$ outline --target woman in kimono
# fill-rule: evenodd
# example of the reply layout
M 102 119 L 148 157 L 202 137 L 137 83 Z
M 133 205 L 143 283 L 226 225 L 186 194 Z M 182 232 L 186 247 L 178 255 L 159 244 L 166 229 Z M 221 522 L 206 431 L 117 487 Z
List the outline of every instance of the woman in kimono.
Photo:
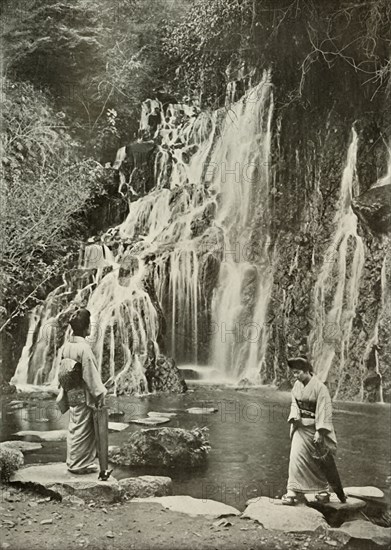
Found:
M 67 466 L 69 471 L 75 474 L 83 474 L 93 472 L 98 470 L 95 460 L 97 456 L 97 452 L 94 428 L 93 409 L 97 406 L 102 406 L 107 390 L 103 384 L 98 369 L 97 363 L 91 348 L 84 338 L 90 334 L 90 312 L 85 309 L 80 309 L 70 318 L 70 323 L 73 333 L 69 341 L 64 344 L 61 361 L 70 359 L 82 366 L 75 387 L 66 392 L 62 386 L 57 401 L 58 406 L 63 414 L 69 407 L 70 413 L 69 429 L 67 440 Z M 70 385 L 75 386 L 73 379 Z
M 305 358 L 300 357 L 287 360 L 293 376 L 296 380 L 292 390 L 292 401 L 288 421 L 290 425 L 291 448 L 289 466 L 289 475 L 286 494 L 282 498 L 283 504 L 294 505 L 297 501 L 297 497 L 306 493 L 317 493 L 316 498 L 324 501 L 329 499 L 329 486 L 326 478 L 317 461 L 313 457 L 319 449 L 327 447 L 331 452 L 335 453 L 337 443 L 332 421 L 332 407 L 330 395 L 325 385 L 313 374 L 311 365 Z

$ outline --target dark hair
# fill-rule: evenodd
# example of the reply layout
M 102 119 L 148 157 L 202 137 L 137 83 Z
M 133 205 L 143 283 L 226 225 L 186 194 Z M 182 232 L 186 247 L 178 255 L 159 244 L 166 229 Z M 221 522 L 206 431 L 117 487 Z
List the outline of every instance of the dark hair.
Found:
M 292 369 L 302 370 L 303 371 L 312 373 L 313 369 L 311 364 L 306 357 L 296 357 L 288 359 L 288 367 Z
M 74 313 L 70 319 L 69 323 L 72 329 L 75 336 L 83 336 L 90 323 L 90 318 L 91 314 L 87 309 L 83 308 L 78 310 Z

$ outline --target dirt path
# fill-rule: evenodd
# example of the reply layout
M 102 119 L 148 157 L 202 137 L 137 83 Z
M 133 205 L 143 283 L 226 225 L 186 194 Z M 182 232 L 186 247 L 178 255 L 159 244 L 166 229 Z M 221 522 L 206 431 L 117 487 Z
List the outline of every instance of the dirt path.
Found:
M 323 535 L 295 535 L 265 530 L 255 522 L 237 517 L 224 519 L 223 523 L 228 522 L 226 527 L 216 524 L 222 520 L 200 517 L 190 517 L 184 514 L 164 510 L 159 504 L 127 502 L 111 505 L 77 505 L 49 500 L 39 496 L 12 490 L 10 497 L 4 491 L 0 507 L 1 531 L 1 548 L 12 550 L 67 550 L 79 548 L 114 550 L 119 549 L 209 550 L 220 549 L 228 550 L 253 549 L 275 550 L 292 549 L 307 549 L 323 550 L 343 547 Z M 40 524 L 47 519 L 48 524 Z

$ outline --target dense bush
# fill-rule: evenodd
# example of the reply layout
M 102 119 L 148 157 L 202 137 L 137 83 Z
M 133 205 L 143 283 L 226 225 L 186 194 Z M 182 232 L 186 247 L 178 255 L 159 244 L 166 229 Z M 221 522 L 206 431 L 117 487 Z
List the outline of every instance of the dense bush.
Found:
M 8 448 L 1 446 L 0 449 L 0 481 L 4 482 L 8 482 L 11 475 L 21 467 L 24 463 L 24 458 L 22 452 L 16 449 Z

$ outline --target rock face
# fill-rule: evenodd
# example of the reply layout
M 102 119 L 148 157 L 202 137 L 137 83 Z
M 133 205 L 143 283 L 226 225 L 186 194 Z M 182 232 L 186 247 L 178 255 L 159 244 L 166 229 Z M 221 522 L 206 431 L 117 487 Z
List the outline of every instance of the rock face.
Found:
M 4 482 L 8 482 L 13 473 L 24 464 L 24 460 L 22 452 L 20 450 L 12 448 L 5 446 L 0 446 L 0 480 Z
M 391 232 L 391 184 L 381 186 L 372 188 L 367 191 L 354 200 L 352 204 L 353 210 L 363 223 L 369 226 L 372 231 L 377 234 L 385 234 Z
M 233 507 L 220 502 L 207 499 L 198 499 L 188 496 L 180 495 L 182 496 L 174 496 L 149 498 L 144 500 L 150 502 L 155 502 L 160 504 L 165 508 L 177 512 L 181 512 L 193 516 L 201 515 L 216 518 L 230 516 L 236 516 L 241 515 L 239 511 Z M 143 501 L 144 499 L 138 499 L 139 501 Z
M 107 481 L 97 481 L 98 474 L 96 473 L 81 475 L 72 474 L 68 471 L 65 463 L 54 463 L 50 464 L 34 465 L 24 467 L 10 477 L 10 482 L 24 485 L 30 488 L 32 486 L 39 491 L 43 491 L 57 498 L 61 499 L 68 496 L 74 496 L 83 499 L 109 503 L 118 501 L 121 498 L 123 491 L 117 480 L 112 477 Z
M 119 483 L 124 491 L 124 495 L 130 498 L 137 498 L 160 497 L 170 495 L 172 494 L 172 482 L 171 478 L 164 476 L 150 476 L 133 477 L 120 480 Z
M 370 522 L 362 520 L 358 520 L 350 522 L 344 523 L 339 529 L 329 529 L 329 535 L 343 544 L 347 544 L 351 539 L 356 540 L 365 541 L 366 546 L 371 541 L 381 547 L 390 547 L 391 541 L 391 528 L 381 527 Z
M 318 511 L 310 508 L 304 505 L 291 506 L 283 506 L 280 500 L 274 500 L 267 497 L 259 497 L 250 500 L 247 507 L 243 513 L 243 517 L 258 521 L 266 529 L 288 532 L 304 532 L 325 531 L 328 526 L 322 514 Z
M 110 461 L 117 464 L 138 467 L 146 466 L 189 469 L 203 467 L 206 463 L 208 453 L 210 449 L 209 440 L 209 432 L 207 428 L 188 430 L 177 428 L 163 428 L 143 429 L 132 434 L 122 446 L 109 449 Z

